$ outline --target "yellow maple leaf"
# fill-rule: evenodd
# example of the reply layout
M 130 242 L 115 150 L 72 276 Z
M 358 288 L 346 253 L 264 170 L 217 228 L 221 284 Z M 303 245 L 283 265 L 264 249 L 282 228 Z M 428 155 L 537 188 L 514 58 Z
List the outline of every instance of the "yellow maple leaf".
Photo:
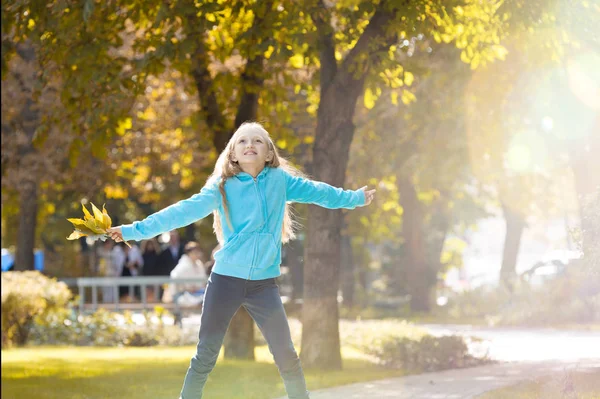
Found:
M 73 224 L 75 230 L 66 238 L 69 240 L 75 240 L 86 236 L 91 238 L 94 240 L 98 239 L 105 241 L 108 237 L 108 231 L 112 225 L 112 221 L 106 210 L 104 204 L 101 212 L 93 203 L 91 203 L 93 214 L 93 216 L 82 203 L 82 207 L 84 214 L 84 219 L 76 218 L 68 218 L 67 220 Z M 126 242 L 124 243 L 131 248 L 131 246 Z

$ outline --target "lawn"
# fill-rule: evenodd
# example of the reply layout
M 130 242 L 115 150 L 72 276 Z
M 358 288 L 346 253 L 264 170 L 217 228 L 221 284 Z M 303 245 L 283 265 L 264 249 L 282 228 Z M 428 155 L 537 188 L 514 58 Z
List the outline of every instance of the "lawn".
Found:
M 189 361 L 195 350 L 194 346 L 179 347 L 117 348 L 61 347 L 34 347 L 2 351 L 2 386 L 1 391 L 3 399 L 95 399 L 116 398 L 139 399 L 177 399 Z M 261 346 L 256 349 L 257 362 L 224 360 L 220 358 L 215 369 L 209 378 L 205 391 L 205 397 L 213 399 L 268 399 L 283 396 L 285 392 L 276 367 L 266 346 Z M 401 371 L 384 370 L 361 358 L 360 354 L 350 349 L 343 349 L 345 370 L 341 371 L 307 371 L 306 376 L 309 390 L 357 382 L 403 375 Z
M 487 393 L 477 398 L 480 399 L 600 399 L 600 368 L 588 371 L 581 371 L 574 373 L 566 372 L 538 379 L 534 381 L 519 384 L 512 387 L 505 388 Z

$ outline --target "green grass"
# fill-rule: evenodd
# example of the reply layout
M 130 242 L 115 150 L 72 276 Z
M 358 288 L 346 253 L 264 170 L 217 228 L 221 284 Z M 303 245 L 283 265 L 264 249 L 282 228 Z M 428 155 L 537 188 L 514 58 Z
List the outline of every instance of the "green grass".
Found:
M 510 387 L 490 392 L 478 397 L 478 399 L 600 399 L 600 367 L 589 371 L 582 371 L 574 373 L 567 372 L 541 378 L 531 382 L 523 383 Z
M 84 399 L 117 398 L 140 399 L 177 399 L 190 359 L 194 352 L 195 346 L 180 347 L 118 348 L 58 347 L 36 347 L 2 350 L 2 381 L 1 393 L 3 399 Z M 276 398 L 285 395 L 283 384 L 266 345 L 256 348 L 257 362 L 224 360 L 220 358 L 208 381 L 205 391 L 205 397 L 213 399 L 261 399 Z M 360 354 L 350 349 L 343 349 L 345 370 L 341 371 L 306 371 L 308 390 L 403 375 L 402 371 L 384 370 L 360 358 Z

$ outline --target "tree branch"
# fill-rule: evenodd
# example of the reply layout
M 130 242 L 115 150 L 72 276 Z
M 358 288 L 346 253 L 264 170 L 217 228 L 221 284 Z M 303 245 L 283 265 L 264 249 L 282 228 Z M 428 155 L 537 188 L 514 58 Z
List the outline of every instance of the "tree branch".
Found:
M 258 55 L 253 58 L 248 60 L 244 70 L 240 78 L 241 79 L 240 88 L 240 102 L 236 113 L 235 122 L 235 128 L 239 127 L 243 122 L 256 119 L 258 108 L 258 102 L 259 92 L 263 85 L 264 81 L 263 68 L 264 70 L 264 56 Z
M 243 72 L 240 77 L 241 82 L 240 87 L 240 102 L 236 113 L 235 122 L 235 128 L 239 127 L 243 122 L 256 119 L 258 111 L 258 104 L 259 92 L 262 88 L 264 83 L 264 55 L 260 53 L 257 55 L 248 54 L 247 61 Z M 273 0 L 268 0 L 265 6 L 266 11 L 264 15 L 256 15 L 253 24 L 253 28 L 257 27 L 264 32 L 269 32 L 270 30 L 264 26 L 268 17 L 272 10 L 274 4 Z M 259 37 L 252 37 L 256 42 L 250 44 L 250 47 L 257 45 L 261 38 Z
M 223 138 L 221 137 L 227 130 L 226 121 L 217 102 L 216 93 L 213 80 L 210 74 L 209 68 L 210 60 L 204 41 L 204 35 L 203 28 L 199 26 L 197 34 L 198 36 L 197 46 L 192 58 L 192 69 L 191 73 L 194 79 L 198 94 L 200 104 L 203 111 L 205 113 L 206 123 L 213 133 L 213 143 L 218 152 L 224 149 Z M 194 18 L 188 18 L 188 23 L 192 26 L 197 25 L 198 21 Z
M 366 66 L 367 57 L 363 57 L 365 53 L 369 52 L 374 43 L 378 43 L 378 39 L 383 39 L 382 43 L 376 46 L 376 51 L 382 51 L 396 42 L 396 36 L 386 34 L 387 25 L 392 21 L 400 10 L 396 8 L 392 9 L 387 9 L 388 5 L 388 1 L 381 1 L 367 26 L 355 45 L 343 60 L 340 69 L 340 79 L 347 84 L 349 80 L 353 80 L 352 75 L 352 71 Z
M 322 0 L 319 0 L 317 7 L 313 8 L 310 15 L 319 33 L 320 41 L 320 61 L 321 65 L 320 72 L 320 85 L 321 93 L 323 93 L 334 79 L 337 72 L 337 61 L 335 58 L 335 46 L 333 33 L 333 29 L 330 23 L 329 12 Z

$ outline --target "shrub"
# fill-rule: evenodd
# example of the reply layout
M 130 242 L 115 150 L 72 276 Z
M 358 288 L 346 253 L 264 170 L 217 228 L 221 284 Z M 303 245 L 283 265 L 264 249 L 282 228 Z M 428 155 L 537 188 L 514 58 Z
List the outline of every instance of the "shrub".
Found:
M 448 369 L 470 367 L 491 362 L 487 355 L 475 356 L 470 353 L 469 343 L 465 338 L 458 336 L 446 336 L 436 337 L 429 335 L 425 335 L 417 340 L 405 337 L 389 337 L 382 341 L 380 345 L 364 347 L 365 352 L 375 357 L 379 363 L 388 368 L 401 369 L 412 372 L 438 371 Z
M 32 327 L 30 343 L 34 345 L 66 345 L 89 346 L 143 346 L 166 345 L 183 345 L 196 343 L 197 337 L 197 331 L 184 331 L 177 326 L 163 324 L 161 316 L 165 313 L 160 311 L 144 312 L 145 319 L 142 324 L 136 324 L 130 313 L 121 314 L 100 309 L 94 313 L 87 315 L 79 315 L 75 312 L 66 310 L 61 312 L 54 313 L 43 318 L 38 318 Z
M 566 273 L 552 281 L 548 281 L 541 288 L 533 288 L 523 282 L 515 286 L 512 293 L 500 286 L 493 289 L 480 288 L 459 294 L 450 300 L 447 311 L 448 316 L 457 320 L 478 318 L 492 325 L 531 326 L 554 326 L 568 324 L 575 324 L 596 323 L 600 322 L 600 291 L 597 281 L 584 259 L 572 263 L 567 269 Z
M 27 271 L 23 272 L 3 272 L 1 279 L 2 292 L 1 313 L 2 348 L 14 345 L 23 345 L 27 342 L 30 330 L 36 318 L 41 317 L 47 317 L 54 312 L 66 308 L 71 298 L 71 293 L 65 284 L 47 277 L 36 271 Z

